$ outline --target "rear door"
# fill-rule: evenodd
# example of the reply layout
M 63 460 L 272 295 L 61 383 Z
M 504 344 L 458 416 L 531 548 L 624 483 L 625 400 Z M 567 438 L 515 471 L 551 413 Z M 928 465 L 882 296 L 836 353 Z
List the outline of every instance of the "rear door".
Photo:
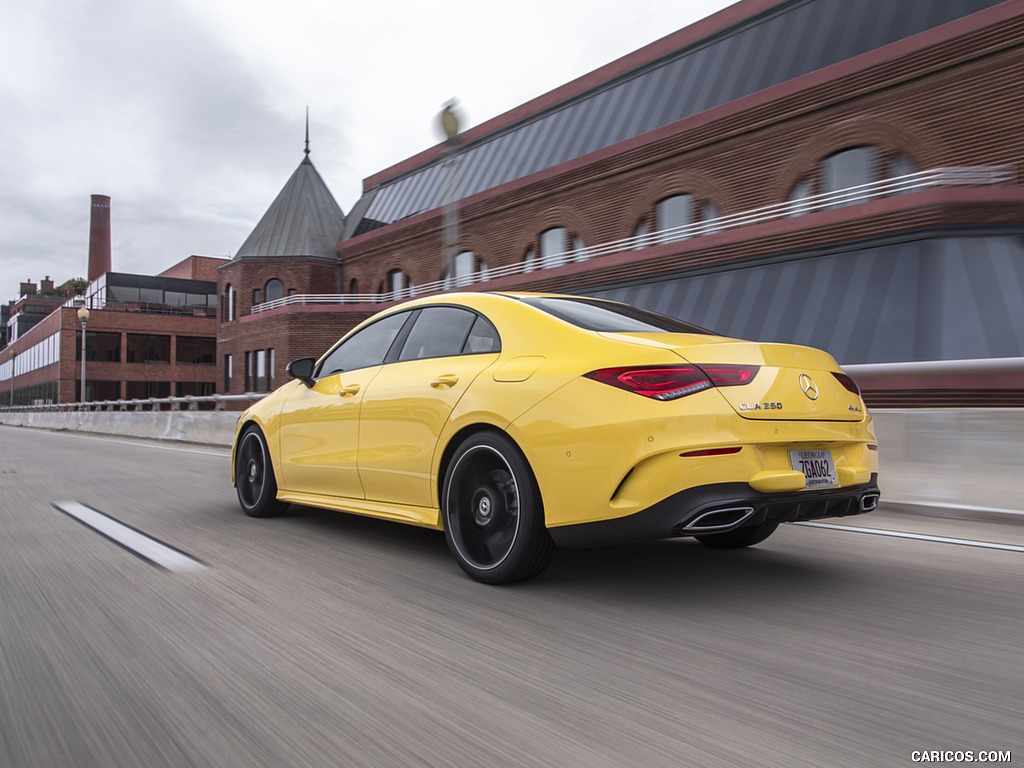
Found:
M 367 388 L 360 417 L 358 468 L 366 500 L 427 507 L 436 505 L 431 469 L 438 439 L 456 405 L 477 376 L 496 361 L 501 346 L 497 331 L 486 318 L 464 307 L 434 306 L 420 310 L 396 359 L 381 368 Z

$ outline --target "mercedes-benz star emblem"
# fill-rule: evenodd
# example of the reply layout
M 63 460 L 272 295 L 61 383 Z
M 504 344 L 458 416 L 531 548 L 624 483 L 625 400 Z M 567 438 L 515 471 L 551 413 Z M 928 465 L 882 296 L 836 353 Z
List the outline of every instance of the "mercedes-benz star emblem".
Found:
M 804 394 L 811 400 L 816 400 L 819 394 L 817 386 L 811 377 L 803 373 L 799 376 L 798 380 L 800 387 Z

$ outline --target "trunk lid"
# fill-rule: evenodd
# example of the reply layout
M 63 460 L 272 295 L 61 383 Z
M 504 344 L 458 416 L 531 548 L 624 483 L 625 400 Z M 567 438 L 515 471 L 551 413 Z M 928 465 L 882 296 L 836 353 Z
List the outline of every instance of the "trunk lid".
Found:
M 602 334 L 626 342 L 665 349 L 696 365 L 757 365 L 759 369 L 752 382 L 739 386 L 721 386 L 714 388 L 742 418 L 753 420 L 782 420 L 861 421 L 865 415 L 865 408 L 861 397 L 848 389 L 834 374 L 843 371 L 828 353 L 814 348 L 791 344 L 751 342 L 722 337 L 691 334 L 645 333 Z

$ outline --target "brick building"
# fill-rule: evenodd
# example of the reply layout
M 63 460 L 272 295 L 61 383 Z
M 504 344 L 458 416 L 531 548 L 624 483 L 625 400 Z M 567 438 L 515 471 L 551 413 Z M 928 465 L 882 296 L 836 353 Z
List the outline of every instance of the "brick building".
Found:
M 931 362 L 1024 357 L 1024 135 L 1024 0 L 962 0 L 849 3 L 844 0 L 745 0 L 462 134 L 454 163 L 439 145 L 364 180 L 364 193 L 346 217 L 338 213 L 316 232 L 330 240 L 337 231 L 335 249 L 245 249 L 220 271 L 218 292 L 234 313 L 220 326 L 218 366 L 226 379 L 229 361 L 250 360 L 230 382 L 233 392 L 279 383 L 288 359 L 321 353 L 338 335 L 385 302 L 447 288 L 558 290 L 614 297 L 673 314 L 730 335 L 810 344 L 828 349 L 842 364 Z M 948 376 L 863 381 L 874 404 L 1024 404 L 1024 377 L 1014 372 L 965 377 L 951 365 Z M 443 240 L 445 189 L 453 173 L 460 216 L 457 255 L 449 271 Z M 297 176 L 322 184 L 307 158 L 269 212 L 276 220 L 299 198 Z M 275 275 L 287 288 L 267 293 Z
M 107 272 L 97 275 L 82 298 L 60 301 L 0 353 L 0 404 L 29 405 L 37 403 L 75 402 L 81 398 L 82 326 L 77 314 L 79 302 L 90 309 L 86 331 L 86 399 L 90 401 L 215 394 L 216 390 L 216 281 L 216 268 L 225 259 L 191 256 L 157 276 Z

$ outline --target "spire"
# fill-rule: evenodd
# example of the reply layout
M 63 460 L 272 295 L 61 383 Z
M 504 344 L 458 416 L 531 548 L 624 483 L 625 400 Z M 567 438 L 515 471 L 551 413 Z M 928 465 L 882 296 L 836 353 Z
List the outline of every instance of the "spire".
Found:
M 309 108 L 307 104 L 306 111 L 305 140 L 305 146 L 304 153 L 307 159 L 310 153 L 309 143 Z

